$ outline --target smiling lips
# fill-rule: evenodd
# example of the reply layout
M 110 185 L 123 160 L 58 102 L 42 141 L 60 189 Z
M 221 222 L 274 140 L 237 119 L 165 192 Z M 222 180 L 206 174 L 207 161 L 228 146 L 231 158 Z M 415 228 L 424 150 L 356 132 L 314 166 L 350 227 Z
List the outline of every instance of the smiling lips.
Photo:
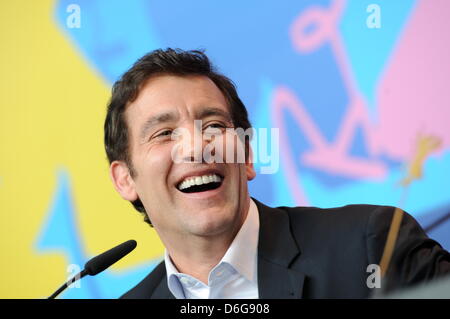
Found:
M 205 174 L 207 175 L 195 176 L 191 176 L 186 178 L 180 183 L 179 183 L 177 187 L 181 192 L 186 193 L 201 192 L 219 188 L 224 178 L 217 174 Z

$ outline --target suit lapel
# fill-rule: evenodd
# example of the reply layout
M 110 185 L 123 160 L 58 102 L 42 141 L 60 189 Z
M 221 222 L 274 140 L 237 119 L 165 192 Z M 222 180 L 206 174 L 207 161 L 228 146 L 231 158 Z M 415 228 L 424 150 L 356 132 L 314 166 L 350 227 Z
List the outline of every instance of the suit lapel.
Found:
M 278 298 L 285 299 L 302 298 L 305 275 L 300 272 L 290 268 L 290 265 L 294 259 L 300 255 L 300 251 L 291 233 L 289 218 L 286 212 L 281 210 L 268 207 L 253 199 L 257 205 L 260 218 L 260 227 L 258 249 L 258 282 L 259 298 L 264 299 Z
M 175 299 L 174 295 L 171 293 L 168 287 L 167 280 L 167 275 L 164 275 L 161 280 L 159 284 L 154 291 L 151 297 L 151 299 Z
M 306 276 L 302 273 L 285 267 L 266 260 L 261 257 L 258 262 L 258 281 L 259 299 L 298 299 L 302 298 L 304 280 Z

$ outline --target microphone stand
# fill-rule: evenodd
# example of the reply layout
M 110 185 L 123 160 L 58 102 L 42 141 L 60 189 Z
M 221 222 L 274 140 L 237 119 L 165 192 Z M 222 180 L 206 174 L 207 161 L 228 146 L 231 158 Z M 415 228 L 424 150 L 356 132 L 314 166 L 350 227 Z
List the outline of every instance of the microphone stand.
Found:
M 52 294 L 52 295 L 47 298 L 50 299 L 54 299 L 63 291 L 72 284 L 78 280 L 79 280 L 88 274 L 86 270 L 84 268 L 82 271 L 77 274 L 65 283 Z

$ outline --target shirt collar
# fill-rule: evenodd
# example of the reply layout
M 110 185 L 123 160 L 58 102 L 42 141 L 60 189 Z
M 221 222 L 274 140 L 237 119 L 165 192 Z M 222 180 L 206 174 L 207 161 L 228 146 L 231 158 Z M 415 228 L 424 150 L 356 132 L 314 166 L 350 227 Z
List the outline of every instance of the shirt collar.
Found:
M 250 205 L 248 213 L 244 222 L 236 236 L 220 262 L 219 265 L 224 262 L 229 264 L 238 272 L 248 280 L 255 283 L 257 282 L 257 253 L 259 229 L 259 220 L 258 209 L 252 198 L 250 198 Z M 165 264 L 169 288 L 176 298 L 184 297 L 183 289 L 177 277 L 181 275 L 173 264 L 166 249 L 165 251 Z
M 259 228 L 259 219 L 257 206 L 251 198 L 250 201 L 250 205 L 248 214 L 244 223 L 234 239 L 232 243 L 222 259 L 221 262 L 229 263 L 232 267 L 248 280 L 252 282 L 256 282 L 257 262 L 257 252 Z
M 167 276 L 168 286 L 169 289 L 175 297 L 177 299 L 184 299 L 185 297 L 184 291 L 182 286 L 177 275 L 181 274 L 179 272 L 173 264 L 167 251 L 166 249 L 165 251 L 165 264 Z

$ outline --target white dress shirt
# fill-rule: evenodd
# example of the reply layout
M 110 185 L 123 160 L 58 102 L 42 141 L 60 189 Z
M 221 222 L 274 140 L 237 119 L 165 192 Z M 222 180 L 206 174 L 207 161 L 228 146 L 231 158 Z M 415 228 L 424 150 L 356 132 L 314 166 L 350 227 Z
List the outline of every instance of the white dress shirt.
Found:
M 250 207 L 245 221 L 225 254 L 219 263 L 210 271 L 207 285 L 193 277 L 179 272 L 173 264 L 167 251 L 165 251 L 165 262 L 169 291 L 178 299 L 226 299 L 230 298 L 243 299 L 257 299 L 259 296 L 258 292 L 257 273 L 257 252 L 259 232 L 259 219 L 258 210 L 254 201 L 250 198 Z

